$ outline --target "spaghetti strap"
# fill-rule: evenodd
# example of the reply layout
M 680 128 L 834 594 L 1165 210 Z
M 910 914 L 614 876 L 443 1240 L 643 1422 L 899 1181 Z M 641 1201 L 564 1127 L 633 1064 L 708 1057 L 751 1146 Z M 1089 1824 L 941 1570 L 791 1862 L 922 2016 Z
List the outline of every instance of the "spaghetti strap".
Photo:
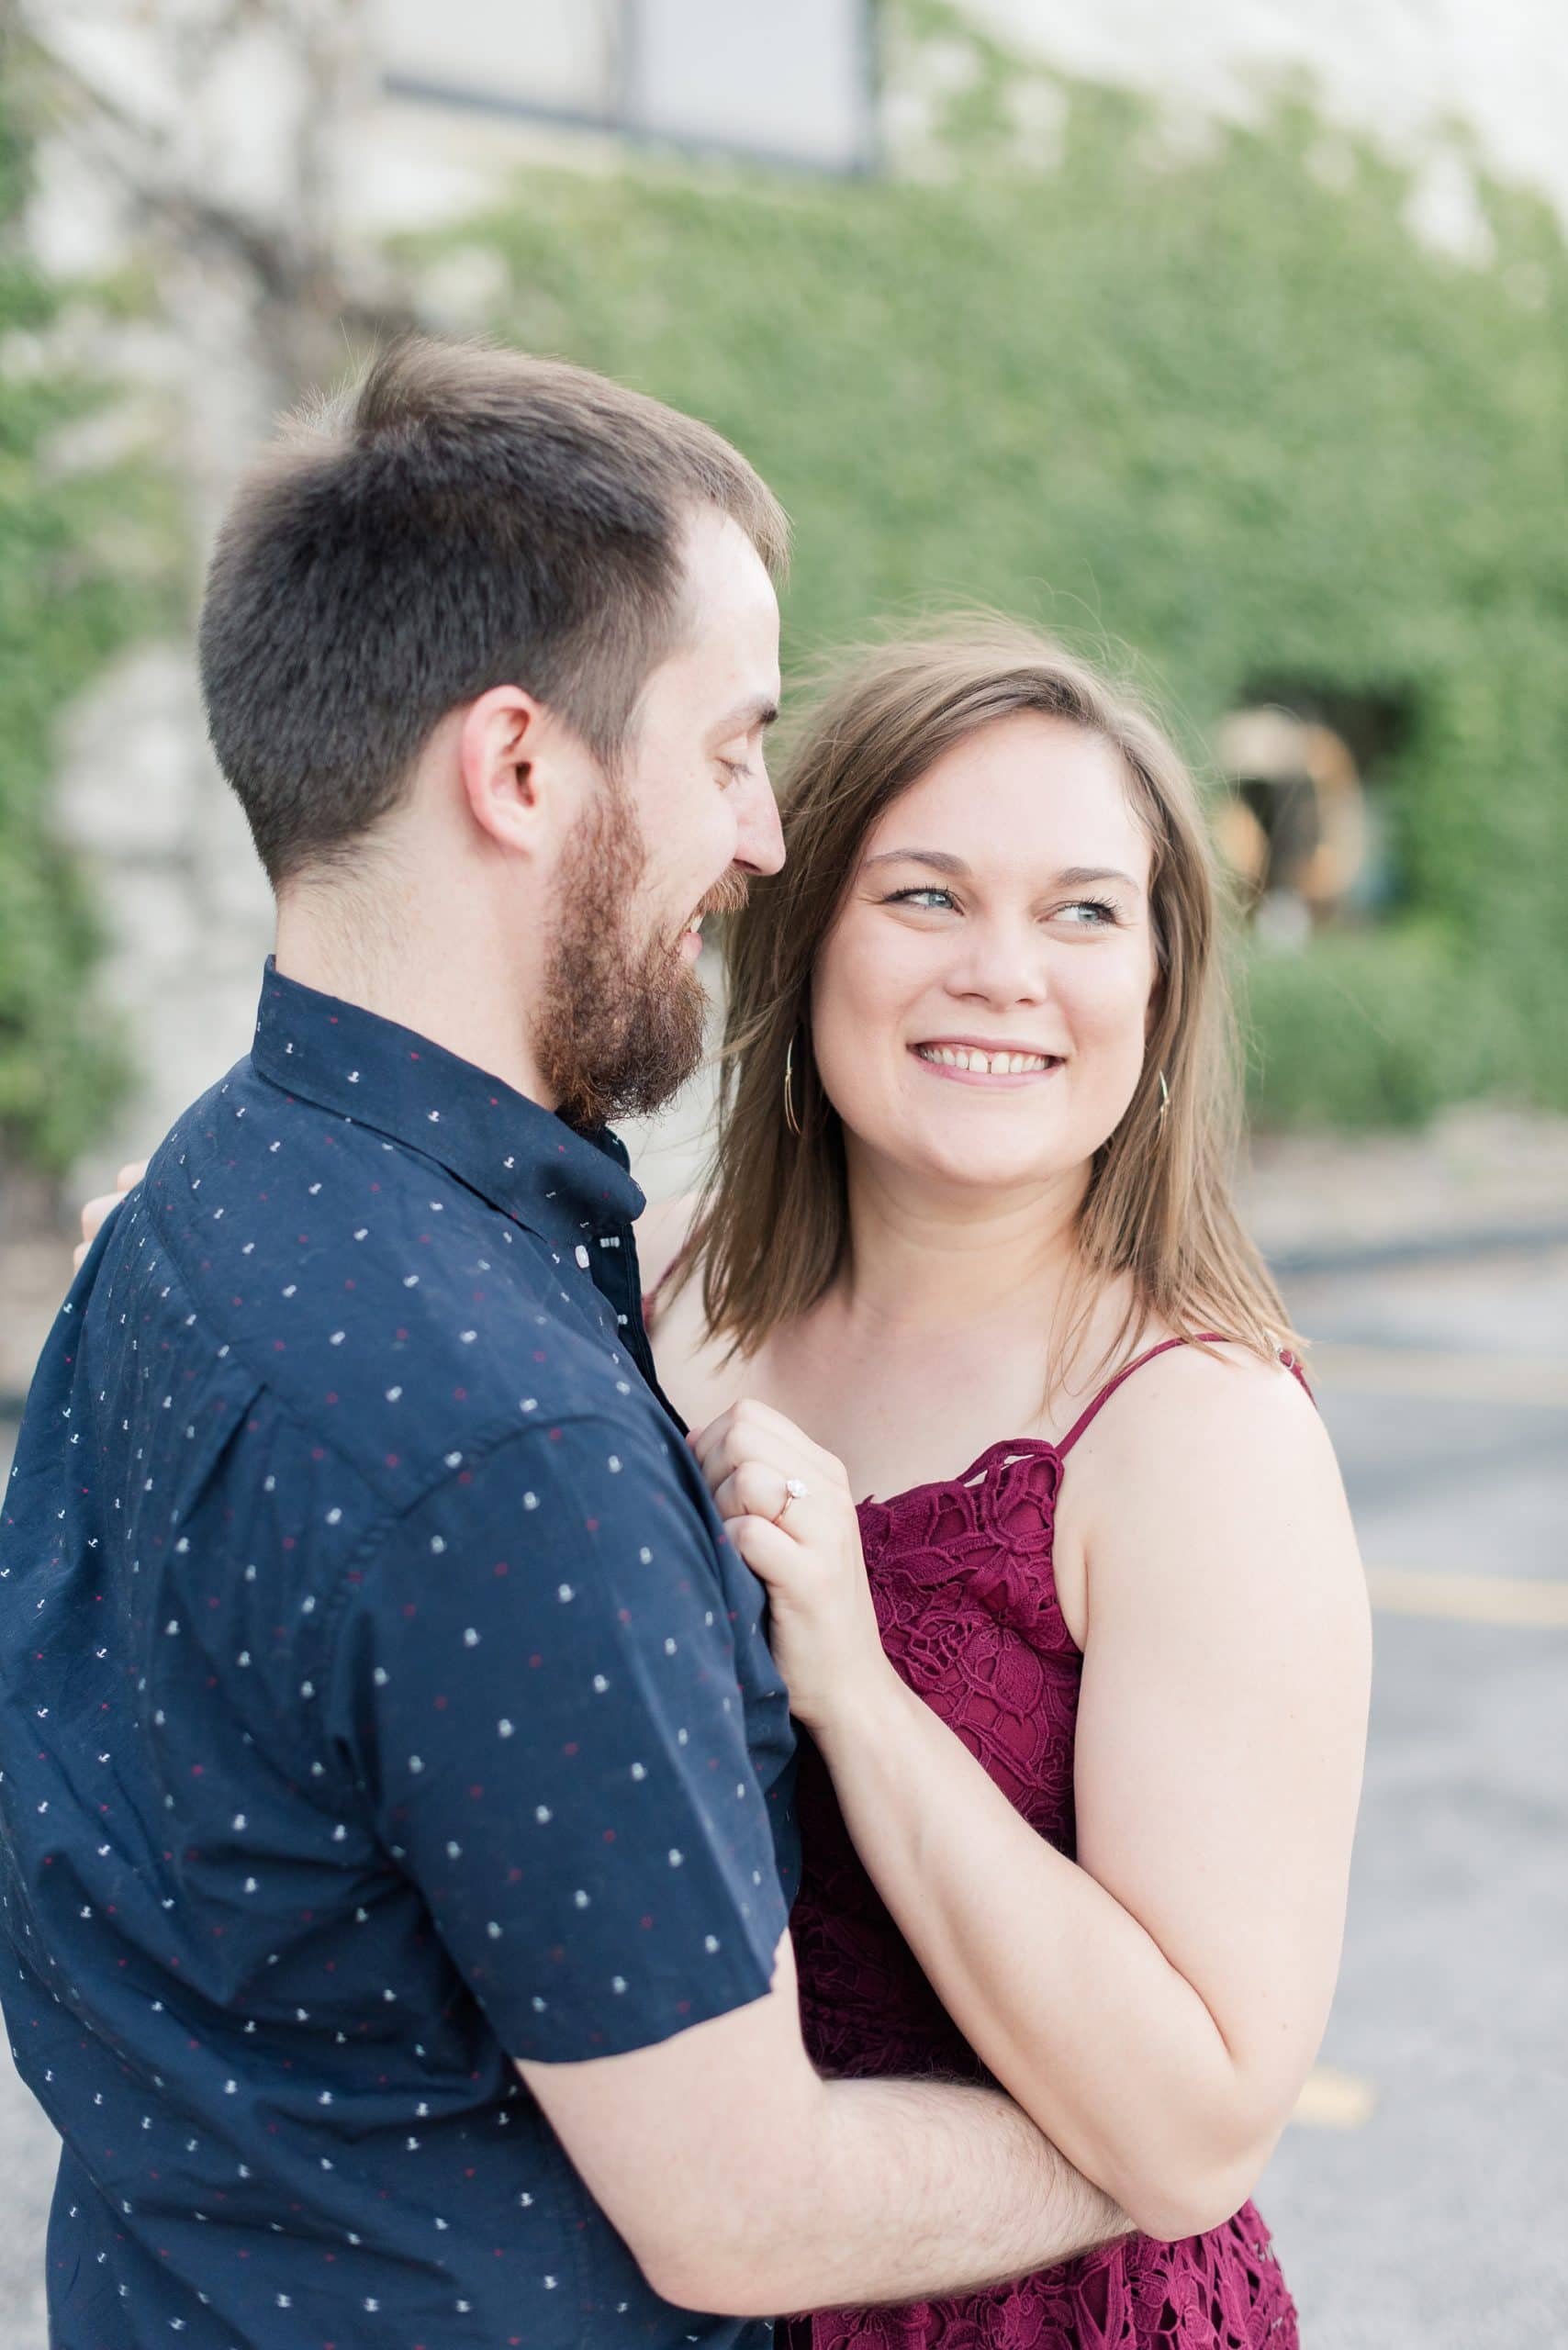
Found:
M 1175 1337 L 1158 1343 L 1125 1365 L 1098 1392 L 1055 1449 L 1062 1457 L 1070 1451 L 1108 1400 L 1131 1375 L 1148 1362 L 1173 1348 L 1193 1344 L 1227 1344 L 1222 1334 L 1200 1333 L 1191 1337 Z M 1281 1364 L 1291 1371 L 1312 1401 L 1316 1402 L 1299 1360 L 1291 1351 L 1282 1349 L 1279 1358 Z
M 1189 1343 L 1184 1337 L 1172 1337 L 1158 1343 L 1129 1361 L 1100 1389 L 1056 1449 L 1058 1454 L 1064 1456 L 1070 1450 L 1109 1399 L 1132 1374 L 1148 1361 L 1172 1348 Z M 1202 1334 L 1206 1340 L 1214 1334 Z

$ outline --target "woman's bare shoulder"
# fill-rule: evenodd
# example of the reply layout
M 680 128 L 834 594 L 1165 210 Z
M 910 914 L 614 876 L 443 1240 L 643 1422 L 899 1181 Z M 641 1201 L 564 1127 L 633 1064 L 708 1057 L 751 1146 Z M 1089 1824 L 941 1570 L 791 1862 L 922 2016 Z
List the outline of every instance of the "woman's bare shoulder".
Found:
M 1211 1343 L 1168 1344 L 1156 1357 L 1156 1340 L 1148 1344 L 1093 1425 L 1108 1452 L 1122 1439 L 1141 1449 L 1158 1433 L 1177 1443 L 1205 1436 L 1262 1435 L 1322 1429 L 1309 1394 L 1287 1353 L 1268 1356 L 1241 1340 L 1221 1340 Z
M 1271 1359 L 1237 1341 L 1211 1347 L 1178 1346 L 1138 1367 L 1096 1416 L 1073 1457 L 1079 1489 L 1073 1517 L 1086 1534 L 1133 1526 L 1169 1543 L 1182 1517 L 1211 1528 L 1226 1519 L 1263 1533 L 1286 1518 L 1339 1523 L 1345 1514 L 1343 1490 L 1329 1436 L 1309 1393 L 1285 1360 Z
M 1308 1389 L 1287 1355 L 1271 1356 L 1239 1341 L 1158 1345 L 1156 1339 L 1141 1347 L 1124 1378 L 1113 1377 L 1073 1451 L 1065 1527 L 1108 1513 L 1120 1516 L 1133 1500 L 1199 1468 L 1227 1489 L 1298 1474 L 1311 1483 L 1338 1487 L 1331 1441 Z

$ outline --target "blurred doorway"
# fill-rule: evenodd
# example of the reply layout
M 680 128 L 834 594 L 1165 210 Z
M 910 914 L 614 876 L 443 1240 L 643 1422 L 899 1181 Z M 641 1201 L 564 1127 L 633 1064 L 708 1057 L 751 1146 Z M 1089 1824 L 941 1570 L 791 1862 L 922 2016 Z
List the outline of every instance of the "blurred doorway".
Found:
M 1398 858 L 1385 781 L 1389 763 L 1407 735 L 1408 715 L 1398 698 L 1330 693 L 1299 688 L 1261 691 L 1222 720 L 1214 737 L 1215 762 L 1226 787 L 1215 813 L 1215 837 L 1254 927 L 1269 943 L 1290 948 L 1327 926 L 1376 920 L 1398 899 Z

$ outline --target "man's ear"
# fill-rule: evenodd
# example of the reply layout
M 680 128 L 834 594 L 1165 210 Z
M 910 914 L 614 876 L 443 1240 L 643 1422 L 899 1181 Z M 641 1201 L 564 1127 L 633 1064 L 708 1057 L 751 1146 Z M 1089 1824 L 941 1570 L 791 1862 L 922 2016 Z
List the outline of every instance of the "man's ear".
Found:
M 478 697 L 463 713 L 457 737 L 458 766 L 464 792 L 474 821 L 499 847 L 527 852 L 537 846 L 543 811 L 536 763 L 550 726 L 543 707 L 521 688 L 503 684 Z

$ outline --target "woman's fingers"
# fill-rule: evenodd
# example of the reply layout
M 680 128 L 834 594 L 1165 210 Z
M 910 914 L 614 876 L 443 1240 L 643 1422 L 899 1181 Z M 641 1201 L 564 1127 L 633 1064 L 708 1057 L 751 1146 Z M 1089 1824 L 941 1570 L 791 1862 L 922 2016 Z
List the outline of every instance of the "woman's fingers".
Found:
M 116 1206 L 124 1195 L 122 1191 L 118 1190 L 112 1192 L 97 1195 L 86 1202 L 82 1208 L 80 1220 L 84 1241 L 90 1244 L 109 1211 Z
M 691 1433 L 688 1439 L 703 1474 L 711 1486 L 730 1472 L 738 1462 L 756 1450 L 756 1437 L 742 1416 L 742 1406 L 733 1406 L 704 1427 Z
M 841 1486 L 847 1493 L 847 1477 L 841 1461 L 812 1442 L 791 1420 L 749 1397 L 741 1401 L 689 1438 L 706 1482 L 714 1489 L 745 1460 L 757 1460 L 824 1486 Z
M 106 1214 L 125 1193 L 143 1178 L 147 1162 L 128 1162 L 119 1169 L 116 1178 L 116 1189 L 110 1192 L 95 1196 L 84 1204 L 79 1217 L 83 1237 L 73 1252 L 73 1269 L 79 1270 L 91 1245 Z
M 771 1590 L 776 1586 L 787 1587 L 800 1556 L 790 1536 L 764 1516 L 742 1516 L 727 1521 L 726 1533 L 731 1543 L 753 1572 Z
M 732 1437 L 711 1449 L 700 1465 L 710 1490 L 716 1493 L 723 1483 L 749 1463 L 779 1479 L 802 1472 L 799 1448 L 790 1449 L 773 1443 L 750 1441 Z
M 788 1488 L 789 1472 L 779 1466 L 753 1460 L 743 1460 L 712 1489 L 716 1507 L 726 1521 L 750 1516 L 776 1522 L 789 1503 L 791 1510 L 799 1510 L 800 1501 L 791 1502 Z
M 124 1194 L 118 1191 L 96 1196 L 84 1203 L 81 1211 L 81 1226 L 83 1237 L 73 1254 L 73 1265 L 78 1270 L 106 1216 Z
M 717 1477 L 722 1477 L 740 1456 L 745 1444 L 737 1445 L 737 1430 L 744 1427 L 745 1404 L 737 1402 L 700 1429 L 690 1432 L 689 1441 L 703 1474 L 711 1486 Z

